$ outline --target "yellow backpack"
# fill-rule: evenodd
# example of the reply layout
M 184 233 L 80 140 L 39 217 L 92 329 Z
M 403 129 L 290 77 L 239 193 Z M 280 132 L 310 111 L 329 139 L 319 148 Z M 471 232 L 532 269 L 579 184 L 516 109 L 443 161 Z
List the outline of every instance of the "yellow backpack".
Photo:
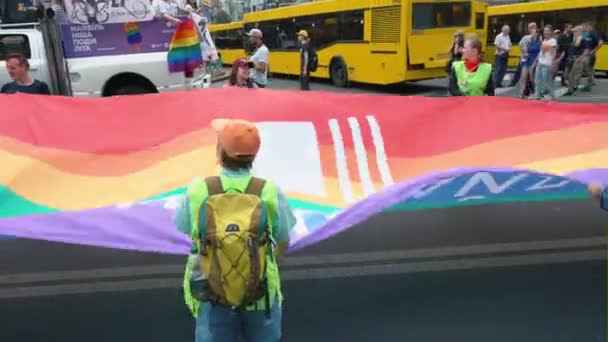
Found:
M 272 242 L 268 226 L 268 209 L 261 196 L 266 181 L 258 178 L 252 177 L 245 191 L 241 192 L 237 189 L 223 189 L 220 177 L 210 177 L 205 180 L 209 194 L 208 198 L 202 203 L 199 213 L 200 243 L 198 247 L 200 268 L 206 280 L 205 293 L 201 296 L 208 301 L 235 308 L 251 305 L 268 294 L 268 286 L 266 276 L 267 254 L 272 253 Z

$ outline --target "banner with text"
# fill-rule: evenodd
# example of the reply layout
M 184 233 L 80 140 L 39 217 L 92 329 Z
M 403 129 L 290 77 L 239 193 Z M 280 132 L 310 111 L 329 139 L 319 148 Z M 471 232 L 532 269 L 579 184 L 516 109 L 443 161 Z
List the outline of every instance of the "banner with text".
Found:
M 159 18 L 148 22 L 123 24 L 98 24 L 76 25 L 63 25 L 61 28 L 62 38 L 66 58 L 92 57 L 97 56 L 118 55 L 138 53 L 160 52 L 164 52 L 168 51 L 170 39 L 175 31 L 175 25 Z M 133 35 L 137 35 L 137 39 L 130 39 Z

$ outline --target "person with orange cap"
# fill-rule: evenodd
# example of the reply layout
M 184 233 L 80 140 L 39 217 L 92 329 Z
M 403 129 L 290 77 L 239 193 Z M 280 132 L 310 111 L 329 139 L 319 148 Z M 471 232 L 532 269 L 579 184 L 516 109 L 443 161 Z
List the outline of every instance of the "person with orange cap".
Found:
M 297 34 L 298 39 L 301 45 L 300 54 L 300 90 L 310 90 L 310 73 L 311 71 L 309 67 L 312 60 L 312 48 L 310 42 L 310 38 L 306 30 L 300 30 Z
M 261 137 L 255 125 L 249 121 L 217 119 L 211 123 L 217 135 L 216 157 L 221 167 L 219 177 L 197 178 L 191 182 L 174 218 L 177 229 L 191 237 L 193 245 L 186 269 L 184 280 L 184 292 L 186 303 L 196 319 L 196 342 L 219 342 L 243 340 L 247 342 L 279 342 L 282 334 L 282 294 L 276 256 L 280 256 L 288 249 L 290 232 L 297 222 L 284 194 L 273 182 L 252 176 L 251 170 L 261 145 Z M 236 296 L 238 284 L 244 284 L 251 295 Z M 241 239 L 243 248 L 234 253 L 238 258 L 225 262 L 228 255 L 234 251 Z M 249 299 L 234 304 L 236 297 Z

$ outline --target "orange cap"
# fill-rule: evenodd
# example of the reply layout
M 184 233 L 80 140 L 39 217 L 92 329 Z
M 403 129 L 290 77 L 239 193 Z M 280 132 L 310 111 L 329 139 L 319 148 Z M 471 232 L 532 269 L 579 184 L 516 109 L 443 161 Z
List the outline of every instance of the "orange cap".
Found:
M 216 119 L 211 122 L 211 125 L 216 132 L 219 145 L 226 154 L 230 157 L 238 159 L 249 159 L 255 157 L 259 151 L 261 143 L 261 139 L 257 127 L 251 122 L 243 120 L 220 119 Z

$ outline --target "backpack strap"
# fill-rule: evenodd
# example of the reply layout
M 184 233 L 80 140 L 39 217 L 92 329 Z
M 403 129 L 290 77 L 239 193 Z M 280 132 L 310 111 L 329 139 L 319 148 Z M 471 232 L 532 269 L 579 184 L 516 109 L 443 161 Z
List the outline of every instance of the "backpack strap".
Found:
M 246 194 L 261 196 L 262 192 L 263 189 L 266 183 L 266 180 L 260 178 L 254 177 L 252 177 L 245 191 Z
M 209 177 L 205 179 L 206 187 L 207 185 L 208 195 L 210 196 L 223 193 L 224 192 L 220 177 L 218 176 L 212 176 L 214 177 Z

